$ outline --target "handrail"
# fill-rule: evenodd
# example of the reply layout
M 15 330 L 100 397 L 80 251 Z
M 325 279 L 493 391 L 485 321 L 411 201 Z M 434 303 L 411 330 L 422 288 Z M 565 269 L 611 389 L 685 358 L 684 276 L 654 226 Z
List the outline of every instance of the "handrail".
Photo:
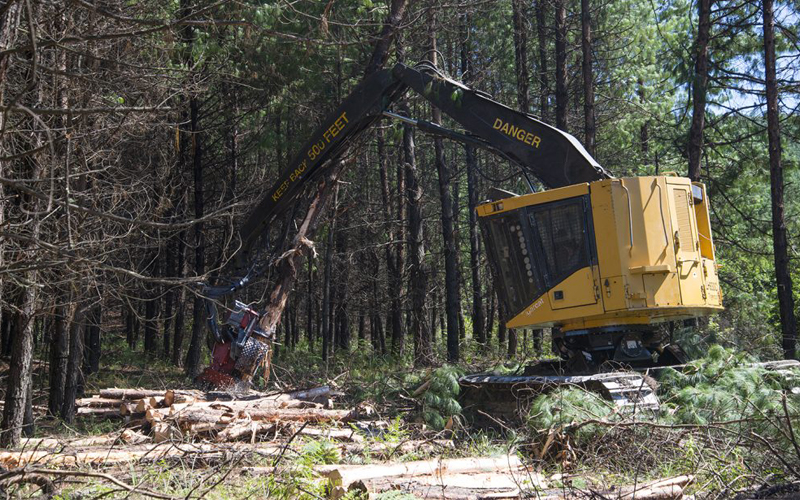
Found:
M 630 246 L 631 252 L 633 247 L 633 234 L 632 213 L 631 200 L 630 193 L 628 189 L 624 184 L 623 179 L 617 179 L 622 187 L 625 191 L 627 196 L 628 210 L 629 214 L 629 230 Z
M 659 205 L 662 222 L 663 233 L 664 235 L 665 247 L 668 247 L 669 244 L 666 227 L 665 220 L 663 212 L 663 200 L 662 189 L 659 183 L 658 184 L 658 179 L 655 179 L 655 184 L 659 191 Z

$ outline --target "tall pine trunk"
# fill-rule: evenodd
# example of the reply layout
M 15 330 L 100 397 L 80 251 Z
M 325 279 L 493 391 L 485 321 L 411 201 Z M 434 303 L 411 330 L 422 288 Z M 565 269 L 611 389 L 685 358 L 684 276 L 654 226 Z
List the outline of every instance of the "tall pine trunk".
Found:
M 524 113 L 530 113 L 528 82 L 529 78 L 528 73 L 527 30 L 527 13 L 525 12 L 523 0 L 512 0 L 512 11 L 513 33 L 515 52 L 516 82 L 517 86 L 517 100 L 519 109 Z
M 581 0 L 582 51 L 582 68 L 584 99 L 584 146 L 591 155 L 595 155 L 596 131 L 595 117 L 594 86 L 592 60 L 592 46 L 591 21 L 589 0 Z
M 540 110 L 540 114 L 543 121 L 547 122 L 549 118 L 549 80 L 547 50 L 546 13 L 546 0 L 535 0 L 535 13 L 537 25 L 538 63 Z
M 194 187 L 194 217 L 199 220 L 204 216 L 204 189 L 202 157 L 201 137 L 199 133 L 199 104 L 197 99 L 194 95 L 190 101 L 190 124 L 192 136 Z M 206 314 L 204 301 L 203 297 L 195 296 L 193 303 L 193 314 L 192 333 L 189 347 L 187 353 L 184 369 L 188 376 L 194 377 L 200 373 L 200 362 L 203 344 L 202 340 L 206 321 Z M 202 276 L 205 272 L 205 237 L 204 224 L 200 222 L 195 225 L 194 231 L 195 255 L 194 269 L 196 277 Z
M 566 2 L 566 0 L 554 0 L 555 6 L 555 33 L 556 65 L 556 126 L 563 131 L 568 131 L 568 110 L 569 106 L 567 62 Z
M 689 137 L 688 153 L 689 161 L 688 176 L 694 181 L 699 181 L 701 174 L 701 160 L 704 137 L 704 124 L 708 78 L 708 45 L 710 37 L 711 22 L 710 17 L 712 0 L 698 0 L 697 6 L 698 10 L 698 31 L 694 46 L 695 65 L 692 86 L 692 101 L 693 111 Z
M 784 189 L 777 83 L 776 74 L 776 51 L 775 46 L 773 0 L 763 0 L 763 21 L 768 133 L 772 206 L 773 243 L 775 270 L 781 323 L 783 352 L 786 359 L 796 359 L 796 349 L 797 327 L 794 309 L 793 288 L 789 265 L 787 228 L 785 220 Z
M 67 327 L 68 323 L 67 312 L 67 306 L 63 304 L 56 306 L 52 328 L 50 351 L 50 362 L 48 408 L 50 415 L 57 416 L 59 413 L 63 404 L 65 387 L 67 372 L 67 364 L 69 352 L 69 335 Z
M 445 160 L 443 140 L 437 136 L 434 140 L 435 159 L 442 210 L 441 223 L 444 250 L 445 270 L 445 304 L 447 320 L 447 357 L 450 362 L 456 362 L 459 358 L 459 288 L 453 215 L 454 214 L 451 186 L 450 170 Z M 436 24 L 435 11 L 431 9 L 429 13 L 429 37 L 431 50 L 428 57 L 435 67 L 438 57 L 436 38 Z M 433 123 L 441 125 L 442 121 L 440 109 L 433 108 Z
M 79 296 L 70 322 L 69 329 L 70 344 L 63 404 L 61 410 L 61 418 L 69 423 L 73 422 L 75 415 L 75 401 L 82 391 L 83 381 L 83 376 L 81 369 L 83 354 L 84 305 Z

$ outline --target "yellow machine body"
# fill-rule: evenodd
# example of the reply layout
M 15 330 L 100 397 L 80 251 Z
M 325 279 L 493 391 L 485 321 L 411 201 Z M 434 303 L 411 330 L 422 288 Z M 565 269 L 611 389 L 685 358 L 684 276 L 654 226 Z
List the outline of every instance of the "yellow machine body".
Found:
M 532 327 L 558 327 L 564 332 L 650 324 L 710 315 L 723 309 L 709 217 L 709 207 L 705 185 L 672 175 L 601 180 L 484 203 L 477 208 L 496 278 L 502 282 L 509 328 Z

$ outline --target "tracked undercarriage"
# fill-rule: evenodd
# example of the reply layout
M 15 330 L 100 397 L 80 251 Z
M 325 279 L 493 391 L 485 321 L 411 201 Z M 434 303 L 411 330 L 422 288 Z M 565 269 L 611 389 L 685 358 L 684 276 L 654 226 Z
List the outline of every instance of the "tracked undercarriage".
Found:
M 553 352 L 561 355 L 562 359 L 543 361 L 526 366 L 520 373 L 499 375 L 488 373 L 467 375 L 460 379 L 463 405 L 475 414 L 489 418 L 516 416 L 527 410 L 527 403 L 535 396 L 565 387 L 576 387 L 592 392 L 613 403 L 624 412 L 659 411 L 660 405 L 657 395 L 657 378 L 665 368 L 680 370 L 687 366 L 688 357 L 678 345 L 663 339 L 655 329 L 612 327 L 565 332 L 553 331 Z M 794 392 L 800 393 L 800 360 L 781 360 L 768 362 L 755 363 L 754 366 L 779 373 L 793 382 Z

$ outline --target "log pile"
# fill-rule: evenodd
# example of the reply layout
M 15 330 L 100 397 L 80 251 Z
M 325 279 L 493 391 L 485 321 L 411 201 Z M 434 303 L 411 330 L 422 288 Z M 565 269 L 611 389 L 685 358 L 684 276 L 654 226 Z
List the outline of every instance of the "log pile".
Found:
M 327 386 L 304 391 L 276 394 L 251 393 L 243 397 L 225 392 L 203 392 L 195 390 L 174 390 L 158 391 L 142 389 L 105 389 L 95 396 L 77 400 L 78 415 L 106 418 L 119 418 L 141 425 L 144 431 L 150 434 L 156 443 L 178 440 L 186 441 L 198 437 L 206 438 L 221 442 L 245 439 L 254 442 L 259 436 L 275 432 L 279 426 L 289 423 L 318 423 L 347 422 L 358 417 L 358 411 L 332 409 L 331 390 Z

